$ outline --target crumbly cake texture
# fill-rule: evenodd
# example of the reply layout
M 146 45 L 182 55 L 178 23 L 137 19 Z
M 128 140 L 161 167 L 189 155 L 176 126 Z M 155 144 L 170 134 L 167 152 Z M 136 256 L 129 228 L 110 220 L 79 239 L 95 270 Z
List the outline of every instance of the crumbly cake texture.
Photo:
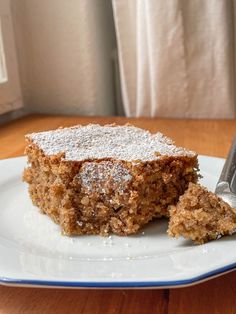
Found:
M 23 178 L 29 185 L 29 193 L 34 204 L 40 208 L 41 212 L 48 215 L 61 226 L 62 232 L 67 235 L 94 234 L 107 235 L 111 233 L 122 235 L 134 234 L 144 225 L 154 218 L 169 215 L 169 206 L 176 204 L 179 198 L 188 187 L 189 182 L 196 182 L 198 178 L 198 163 L 196 153 L 175 146 L 171 140 L 160 133 L 152 134 L 145 130 L 129 125 L 120 126 L 114 125 L 101 126 L 96 124 L 85 125 L 26 135 L 27 144 L 26 153 L 28 157 L 28 166 L 24 172 Z
M 193 241 L 197 244 L 202 244 L 208 241 L 216 239 L 224 235 L 230 235 L 236 231 L 236 210 L 233 209 L 219 197 L 202 186 L 198 184 L 190 183 L 188 188 L 185 193 L 181 196 L 179 201 L 176 206 L 172 206 L 170 213 L 170 218 L 168 232 L 169 236 L 177 237 L 182 236 Z

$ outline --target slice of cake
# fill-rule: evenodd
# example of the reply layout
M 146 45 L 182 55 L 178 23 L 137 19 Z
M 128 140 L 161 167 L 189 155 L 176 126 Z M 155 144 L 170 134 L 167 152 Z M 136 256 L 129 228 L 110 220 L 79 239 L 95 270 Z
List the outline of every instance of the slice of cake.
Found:
M 77 126 L 69 128 L 62 128 L 52 131 L 29 134 L 25 137 L 28 143 L 26 150 L 29 165 L 24 172 L 24 180 L 29 183 L 29 192 L 33 203 L 60 225 L 63 233 L 67 235 L 86 234 L 95 234 L 106 235 L 110 233 L 125 235 L 136 233 L 139 228 L 147 223 L 155 217 L 169 216 L 168 207 L 177 203 L 179 196 L 183 194 L 190 182 L 196 182 L 198 177 L 197 173 L 198 163 L 196 154 L 185 149 L 176 147 L 171 140 L 160 133 L 152 134 L 145 130 L 129 125 L 120 126 L 110 125 L 103 126 L 90 124 L 86 126 Z
M 175 207 L 174 205 L 170 211 L 170 218 L 168 232 L 169 236 L 177 237 L 181 236 L 193 240 L 196 244 L 201 244 L 210 240 L 216 239 L 224 235 L 229 235 L 236 231 L 236 211 L 233 209 L 219 197 L 198 184 L 189 183 L 189 187 L 179 201 Z

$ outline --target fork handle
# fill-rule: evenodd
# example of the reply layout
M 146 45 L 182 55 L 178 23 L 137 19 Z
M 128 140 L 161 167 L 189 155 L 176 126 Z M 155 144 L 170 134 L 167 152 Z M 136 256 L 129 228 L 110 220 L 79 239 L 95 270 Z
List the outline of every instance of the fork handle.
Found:
M 217 192 L 217 188 L 223 185 L 228 186 L 228 187 L 232 193 L 233 192 L 236 193 L 236 185 L 234 181 L 235 181 L 236 165 L 236 136 L 233 141 L 229 152 L 222 171 L 218 182 L 217 185 L 216 190 Z

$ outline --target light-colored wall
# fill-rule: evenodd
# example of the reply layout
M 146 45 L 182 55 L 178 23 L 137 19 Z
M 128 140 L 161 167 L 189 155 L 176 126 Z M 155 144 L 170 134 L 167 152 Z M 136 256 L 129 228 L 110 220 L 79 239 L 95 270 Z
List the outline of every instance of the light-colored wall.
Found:
M 115 44 L 115 35 L 110 0 L 11 0 L 12 11 L 19 65 L 22 89 L 25 105 L 28 110 L 38 112 L 93 115 L 110 115 L 115 113 L 114 102 L 114 82 L 112 70 L 111 54 Z

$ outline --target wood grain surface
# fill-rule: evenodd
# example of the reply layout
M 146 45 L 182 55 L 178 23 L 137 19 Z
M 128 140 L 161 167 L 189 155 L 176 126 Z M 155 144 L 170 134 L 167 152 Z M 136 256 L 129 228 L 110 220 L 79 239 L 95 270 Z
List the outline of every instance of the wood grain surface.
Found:
M 174 289 L 148 290 L 90 290 L 86 289 L 78 290 L 54 289 L 25 288 L 0 286 L 0 314 L 31 313 L 87 313 L 96 314 L 117 313 L 121 314 L 146 313 L 169 313 L 173 314 L 184 313 L 198 314 L 203 313 L 217 313 L 221 314 L 236 313 L 236 271 L 191 287 Z M 236 133 L 236 121 L 230 120 L 187 120 L 153 119 L 142 118 L 138 119 L 129 119 L 117 117 L 113 118 L 75 117 L 32 115 L 0 126 L 0 159 L 13 157 L 22 155 L 25 147 L 24 134 L 31 132 L 51 129 L 61 126 L 70 126 L 76 124 L 98 123 L 105 124 L 114 122 L 120 124 L 130 123 L 148 129 L 153 132 L 160 131 L 174 139 L 178 145 L 182 145 L 201 154 L 222 157 L 226 156 L 233 137 Z

